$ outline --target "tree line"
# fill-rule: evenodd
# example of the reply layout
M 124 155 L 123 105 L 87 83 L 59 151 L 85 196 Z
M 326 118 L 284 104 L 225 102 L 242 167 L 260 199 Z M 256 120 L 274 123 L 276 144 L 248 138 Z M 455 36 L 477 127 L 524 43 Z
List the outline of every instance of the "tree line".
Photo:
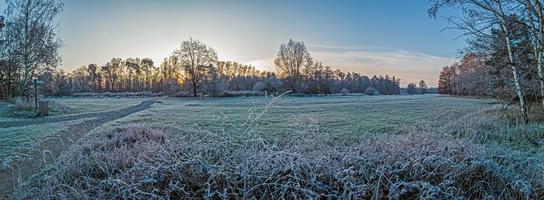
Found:
M 543 69 L 544 57 L 544 8 L 541 0 L 431 0 L 431 6 L 428 13 L 434 18 L 442 7 L 452 7 L 460 11 L 459 16 L 451 16 L 450 21 L 454 28 L 462 30 L 468 41 L 463 58 L 459 61 L 443 68 L 439 76 L 439 92 L 443 94 L 460 95 L 486 96 L 509 100 L 517 103 L 524 120 L 527 121 L 528 111 L 531 103 L 538 102 L 544 109 L 544 73 Z
M 242 64 L 231 61 L 219 61 L 215 50 L 199 41 L 192 38 L 181 43 L 180 48 L 176 50 L 157 67 L 150 58 L 115 58 L 103 65 L 93 64 L 79 67 L 70 73 L 66 73 L 62 70 L 44 70 L 37 78 L 44 81 L 43 94 L 53 96 L 62 96 L 74 93 L 133 92 L 148 92 L 197 96 L 201 94 L 212 96 L 222 96 L 227 91 L 248 91 L 274 93 L 278 93 L 290 90 L 297 93 L 318 94 L 347 93 L 345 92 L 373 94 L 400 94 L 399 79 L 388 76 L 375 76 L 371 78 L 357 73 L 346 73 L 340 70 L 335 70 L 330 66 L 325 66 L 322 62 L 308 63 L 299 68 L 299 74 L 297 78 L 286 75 L 276 76 L 285 72 L 279 67 L 277 73 L 258 70 L 255 66 Z M 302 44 L 304 43 L 292 41 L 296 43 Z
M 192 38 L 182 42 L 179 48 L 158 64 L 148 58 L 113 58 L 105 64 L 90 64 L 78 67 L 70 73 L 56 67 L 62 62 L 58 52 L 63 43 L 56 34 L 56 21 L 63 9 L 63 4 L 55 0 L 7 0 L 7 15 L 0 18 L 0 99 L 10 99 L 14 97 L 30 97 L 33 93 L 33 80 L 40 81 L 40 93 L 49 96 L 64 96 L 76 93 L 133 92 L 149 92 L 169 94 L 222 96 L 229 91 L 246 91 L 274 93 L 289 91 L 296 93 L 317 94 L 350 93 L 382 94 L 387 95 L 400 94 L 400 79 L 390 75 L 369 77 L 358 73 L 344 72 L 314 60 L 304 43 L 300 41 L 290 40 L 286 44 L 281 44 L 275 61 L 276 72 L 258 71 L 255 66 L 242 64 L 231 61 L 220 61 L 215 50 L 210 46 Z

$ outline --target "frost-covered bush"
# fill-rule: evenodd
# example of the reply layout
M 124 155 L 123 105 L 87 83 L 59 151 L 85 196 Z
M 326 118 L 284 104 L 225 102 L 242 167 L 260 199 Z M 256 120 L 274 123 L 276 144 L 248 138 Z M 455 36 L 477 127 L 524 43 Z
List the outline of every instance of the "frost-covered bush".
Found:
M 161 95 L 163 94 L 157 93 L 153 93 L 149 91 L 145 92 L 125 92 L 113 93 L 109 92 L 101 93 L 95 93 L 91 92 L 85 93 L 73 93 L 72 96 L 75 97 L 156 97 Z
M 14 104 L 15 104 L 15 108 L 17 111 L 30 110 L 34 107 L 33 106 L 32 102 L 25 100 L 24 97 L 16 97 Z
M 259 96 L 263 96 L 264 94 L 264 92 L 260 91 L 254 91 L 244 90 L 236 91 L 232 91 L 228 90 L 230 91 L 225 91 L 222 96 L 225 97 L 244 97 Z
M 379 91 L 372 87 L 367 87 L 369 88 L 365 89 L 364 94 L 369 95 L 380 95 Z
M 344 88 L 342 88 L 340 92 L 342 95 L 348 95 L 350 93 L 348 89 Z
M 87 136 L 61 155 L 55 162 L 18 189 L 14 196 L 18 198 L 42 197 L 48 199 L 281 199 L 368 199 L 372 198 L 411 199 L 446 199 L 455 198 L 478 199 L 532 199 L 544 196 L 543 184 L 544 180 L 542 159 L 531 159 L 509 153 L 496 152 L 492 155 L 479 146 L 467 141 L 447 136 L 420 133 L 414 134 L 366 137 L 348 145 L 320 131 L 318 120 L 303 117 L 293 122 L 291 134 L 272 138 L 262 138 L 257 129 L 248 129 L 238 136 L 216 134 L 201 130 L 188 130 L 183 136 L 176 130 L 137 127 L 119 128 Z
M 255 83 L 252 88 L 252 91 L 262 92 L 265 91 L 266 87 L 264 83 L 262 81 L 258 81 L 260 82 Z

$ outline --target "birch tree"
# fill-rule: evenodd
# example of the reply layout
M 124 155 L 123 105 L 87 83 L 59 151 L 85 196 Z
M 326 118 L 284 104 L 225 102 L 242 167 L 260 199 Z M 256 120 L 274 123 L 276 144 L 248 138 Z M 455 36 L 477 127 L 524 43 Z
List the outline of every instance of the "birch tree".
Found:
M 519 67 L 516 62 L 515 55 L 512 48 L 513 44 L 511 37 L 510 24 L 515 23 L 513 20 L 518 13 L 514 13 L 519 10 L 519 4 L 506 0 L 431 0 L 431 6 L 429 10 L 429 15 L 432 17 L 436 17 L 440 8 L 448 6 L 460 9 L 462 13 L 460 17 L 451 17 L 450 22 L 455 26 L 453 27 L 464 31 L 464 35 L 468 35 L 478 37 L 492 37 L 490 29 L 497 28 L 501 31 L 504 38 L 508 56 L 508 65 L 512 72 L 515 91 L 519 101 L 520 110 L 524 121 L 528 121 L 527 111 L 523 87 L 521 84 L 521 76 L 519 71 Z
M 526 26 L 530 28 L 531 32 L 531 36 L 534 50 L 534 55 L 536 59 L 536 63 L 537 73 L 540 85 L 540 95 L 542 107 L 544 108 L 544 71 L 543 67 L 544 61 L 544 16 L 543 17 L 544 9 L 541 0 L 519 0 L 518 2 L 523 5 L 525 5 L 525 9 L 527 13 L 527 19 L 521 22 L 526 23 Z
M 7 0 L 6 22 L 6 34 L 9 39 L 8 54 L 12 57 L 18 72 L 17 82 L 18 86 L 17 90 L 19 95 L 24 96 L 29 96 L 29 90 L 31 85 L 32 77 L 35 76 L 38 69 L 48 67 L 54 67 L 59 63 L 60 59 L 58 51 L 62 43 L 55 32 L 56 30 L 55 18 L 62 12 L 63 4 L 53 0 Z

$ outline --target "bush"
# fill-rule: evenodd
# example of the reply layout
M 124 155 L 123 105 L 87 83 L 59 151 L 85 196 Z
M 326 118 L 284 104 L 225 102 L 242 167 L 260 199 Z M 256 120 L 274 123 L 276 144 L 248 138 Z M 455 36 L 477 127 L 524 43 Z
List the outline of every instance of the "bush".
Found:
M 87 93 L 73 93 L 72 96 L 75 97 L 157 97 L 163 95 L 160 93 L 153 93 L 148 91 L 146 92 L 127 92 L 113 93 L 109 92 L 99 93 L 95 93 L 91 92 Z
M 293 130 L 289 136 L 268 140 L 250 131 L 238 137 L 230 135 L 219 135 L 199 130 L 192 130 L 184 135 L 173 134 L 176 130 L 161 130 L 142 127 L 116 128 L 103 133 L 91 135 L 74 145 L 54 163 L 17 190 L 13 197 L 24 198 L 43 197 L 53 199 L 228 199 L 320 199 L 361 199 L 380 198 L 403 199 L 443 199 L 450 198 L 485 199 L 530 199 L 544 196 L 542 170 L 542 160 L 522 160 L 518 155 L 497 153 L 492 158 L 483 148 L 468 141 L 441 135 L 425 134 L 413 134 L 371 137 L 366 137 L 351 145 L 345 145 L 324 133 L 320 133 L 317 120 L 302 118 L 292 124 Z
M 246 90 L 243 90 L 239 91 L 225 91 L 222 96 L 225 97 L 244 97 L 259 96 L 263 96 L 264 94 L 264 92 L 260 91 L 252 91 Z
M 264 83 L 261 81 L 258 82 L 254 84 L 256 85 L 253 85 L 252 90 L 252 91 L 261 92 L 265 91 L 266 87 Z
M 380 95 L 379 91 L 375 89 L 372 87 L 367 87 L 369 88 L 365 89 L 364 94 L 369 95 Z
M 34 104 L 33 106 L 32 102 L 25 100 L 25 98 L 23 97 L 16 97 L 14 104 L 17 111 L 22 111 L 31 110 L 34 108 Z
M 342 95 L 348 95 L 350 93 L 348 89 L 344 88 L 342 88 L 340 92 Z

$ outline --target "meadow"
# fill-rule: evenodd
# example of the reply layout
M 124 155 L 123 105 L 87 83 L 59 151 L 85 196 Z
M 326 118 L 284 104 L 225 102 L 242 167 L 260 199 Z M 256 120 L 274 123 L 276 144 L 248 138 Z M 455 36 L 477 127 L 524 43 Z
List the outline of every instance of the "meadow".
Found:
M 180 129 L 193 129 L 200 128 L 215 132 L 220 132 L 228 134 L 239 134 L 241 126 L 257 114 L 263 112 L 266 106 L 266 112 L 259 121 L 262 134 L 271 136 L 288 135 L 290 126 L 302 118 L 309 119 L 315 119 L 320 126 L 321 131 L 338 137 L 347 138 L 370 134 L 392 134 L 405 132 L 420 121 L 434 121 L 433 119 L 442 114 L 455 112 L 459 115 L 488 108 L 498 102 L 485 100 L 445 97 L 434 95 L 396 96 L 342 96 L 338 95 L 326 97 L 282 97 L 270 103 L 271 97 L 214 98 L 198 100 L 186 100 L 178 98 L 165 98 L 151 108 L 115 122 L 113 126 L 128 126 L 136 124 L 142 124 L 155 127 L 168 126 Z
M 525 124 L 516 123 L 514 115 L 504 111 L 501 102 L 493 100 L 430 95 L 386 96 L 335 95 L 316 97 L 292 97 L 181 98 L 161 97 L 147 109 L 99 125 L 70 146 L 53 162 L 47 163 L 41 171 L 26 182 L 15 187 L 14 198 L 28 198 L 34 195 L 45 195 L 53 198 L 131 198 L 135 199 L 164 198 L 302 198 L 446 198 L 458 197 L 473 198 L 491 197 L 500 199 L 541 197 L 544 191 L 543 179 L 544 124 L 536 122 Z M 147 99 L 99 98 L 89 99 L 59 98 L 50 100 L 78 111 L 67 114 L 99 112 L 132 106 Z M 61 129 L 83 123 L 85 118 L 61 123 L 32 125 L 5 129 L 0 132 L 3 138 L 20 137 L 17 141 L 27 145 L 46 135 L 53 136 Z M 15 143 L 2 143 L 2 151 L 16 152 Z

